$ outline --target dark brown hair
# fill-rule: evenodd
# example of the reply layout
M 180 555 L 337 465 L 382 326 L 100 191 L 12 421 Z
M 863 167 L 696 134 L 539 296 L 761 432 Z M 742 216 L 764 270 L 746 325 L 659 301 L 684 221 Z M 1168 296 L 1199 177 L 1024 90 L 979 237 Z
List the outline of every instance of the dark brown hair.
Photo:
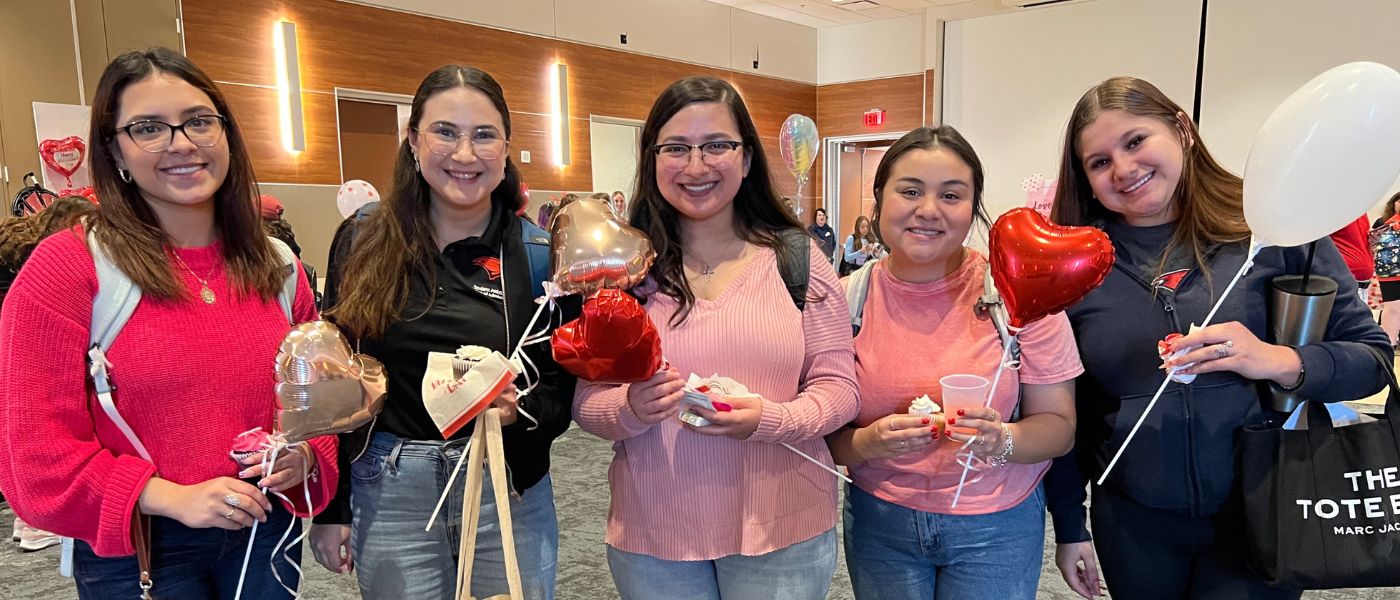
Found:
M 0 221 L 0 267 L 18 270 L 41 241 L 48 236 L 72 227 L 83 217 L 96 211 L 98 207 L 83 196 L 65 196 L 51 203 L 40 212 L 16 218 Z
M 865 241 L 871 243 L 880 243 L 881 239 L 878 235 L 877 228 L 870 218 L 864 215 L 859 215 L 854 223 L 851 237 L 855 240 Z M 861 225 L 864 223 L 867 226 L 865 235 L 860 234 Z
M 382 337 L 391 325 L 399 321 L 407 303 L 412 277 L 423 278 L 429 290 L 436 290 L 434 259 L 439 253 L 429 215 L 431 189 L 416 167 L 411 144 L 407 138 L 401 142 L 397 156 L 391 193 L 385 196 L 381 207 L 357 226 L 356 237 L 345 266 L 340 269 L 344 276 L 338 287 L 340 294 L 338 302 L 328 313 L 353 336 Z M 502 88 L 488 73 L 470 66 L 448 65 L 433 71 L 420 84 L 413 98 L 408 126 L 418 128 L 426 101 L 440 92 L 461 87 L 474 89 L 486 95 L 501 116 L 507 141 L 511 135 L 511 119 Z M 494 208 L 504 205 L 513 213 L 520 200 L 520 174 L 506 153 L 503 181 L 491 193 L 490 200 Z
M 1395 203 L 1400 200 L 1400 193 L 1397 193 L 1392 195 L 1386 203 L 1385 209 L 1380 219 L 1383 222 L 1387 221 L 1396 214 Z
M 1242 179 L 1220 166 L 1202 143 L 1196 126 L 1179 106 L 1152 84 L 1132 77 L 1116 77 L 1104 81 L 1087 91 L 1076 104 L 1067 127 L 1056 194 L 1051 215 L 1053 221 L 1062 225 L 1090 225 L 1115 217 L 1095 196 L 1087 177 L 1078 145 L 1081 133 L 1105 110 L 1122 110 L 1134 116 L 1157 119 L 1178 132 L 1182 137 L 1183 154 L 1181 175 L 1171 200 L 1178 214 L 1173 238 L 1164 250 L 1158 268 L 1159 273 L 1176 248 L 1189 248 L 1198 267 L 1205 267 L 1205 255 L 1211 246 L 1248 240 L 1250 232 L 1244 218 Z M 1202 269 L 1209 282 L 1211 276 L 1209 269 Z
M 742 98 L 732 85 L 720 79 L 701 76 L 679 80 L 667 87 L 655 101 L 642 131 L 634 197 L 631 202 L 630 224 L 647 234 L 657 255 L 649 275 L 658 285 L 659 291 L 677 300 L 679 307 L 669 321 L 674 327 L 683 323 L 694 303 L 694 296 L 683 270 L 683 249 L 679 230 L 680 213 L 662 197 L 657 181 L 656 153 L 653 149 L 657 143 L 661 128 L 682 109 L 692 104 L 714 102 L 728 108 L 739 130 L 742 146 L 750 164 L 748 174 L 742 181 L 733 201 L 733 225 L 738 236 L 746 242 L 771 248 L 775 251 L 781 264 L 791 264 L 795 259 L 783 243 L 779 233 L 788 229 L 802 229 L 773 186 L 766 157 L 756 127 Z
M 882 243 L 883 238 L 879 231 L 879 222 L 883 201 L 883 195 L 893 167 L 901 157 L 911 151 L 946 149 L 963 161 L 972 171 L 972 214 L 975 222 L 989 229 L 991 222 L 982 199 L 985 175 L 981 161 L 968 141 L 953 127 L 945 125 L 936 128 L 920 127 L 907 133 L 890 146 L 879 163 L 873 181 L 874 206 L 872 231 Z
M 125 52 L 113 60 L 102 73 L 93 103 L 89 132 L 91 175 L 97 196 L 101 198 L 100 211 L 87 222 L 113 261 L 146 295 L 162 300 L 181 300 L 191 296 L 176 274 L 166 251 L 170 240 L 135 182 L 121 182 L 115 160 L 120 97 L 128 87 L 160 72 L 180 79 L 211 98 L 214 110 L 225 119 L 224 133 L 229 147 L 228 173 L 213 198 L 216 236 L 222 246 L 222 256 L 231 287 L 239 293 L 255 294 L 267 300 L 278 295 L 287 270 L 261 228 L 256 181 L 248 151 L 236 118 L 213 81 L 185 57 L 167 48 L 153 48 L 143 52 Z

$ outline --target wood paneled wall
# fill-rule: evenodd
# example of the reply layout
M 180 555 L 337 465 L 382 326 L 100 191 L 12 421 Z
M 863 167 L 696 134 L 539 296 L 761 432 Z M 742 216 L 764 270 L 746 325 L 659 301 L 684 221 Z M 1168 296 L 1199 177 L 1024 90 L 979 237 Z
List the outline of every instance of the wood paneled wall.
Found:
M 645 119 L 656 96 L 671 82 L 690 75 L 710 75 L 730 80 L 744 95 L 759 130 L 779 188 L 788 194 L 795 190 L 776 149 L 780 123 L 791 113 L 817 114 L 816 87 L 811 85 L 731 72 L 640 55 L 329 0 L 183 0 L 185 40 L 188 56 L 221 84 L 249 140 L 258 176 L 261 181 L 309 184 L 338 184 L 340 175 L 334 92 L 336 87 L 411 95 L 425 74 L 444 64 L 472 64 L 492 74 L 501 84 L 512 112 L 512 156 L 518 160 L 520 150 L 530 150 L 533 162 L 519 166 L 531 189 L 591 190 L 589 115 Z M 281 149 L 271 34 L 274 23 L 285 19 L 297 23 L 307 149 L 296 156 Z M 556 61 L 568 64 L 572 164 L 561 168 L 552 164 L 548 123 L 550 104 L 547 72 Z M 819 180 L 804 195 L 819 195 Z
M 924 123 L 925 76 L 921 74 L 821 86 L 817 87 L 817 125 L 821 135 L 830 137 L 889 132 L 901 132 L 916 128 Z M 865 111 L 879 107 L 887 112 L 884 126 L 870 127 L 863 125 L 862 118 Z

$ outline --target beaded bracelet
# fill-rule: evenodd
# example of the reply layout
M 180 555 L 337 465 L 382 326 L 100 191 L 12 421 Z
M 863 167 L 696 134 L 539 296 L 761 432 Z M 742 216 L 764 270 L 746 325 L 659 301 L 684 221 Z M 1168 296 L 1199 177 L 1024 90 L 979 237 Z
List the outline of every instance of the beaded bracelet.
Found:
M 1012 455 L 1014 451 L 1014 440 L 1010 429 L 1006 424 L 1002 424 L 1002 431 L 1005 438 L 1005 444 L 1004 449 L 1001 454 L 986 458 L 985 461 L 988 465 L 995 468 L 1005 466 Z

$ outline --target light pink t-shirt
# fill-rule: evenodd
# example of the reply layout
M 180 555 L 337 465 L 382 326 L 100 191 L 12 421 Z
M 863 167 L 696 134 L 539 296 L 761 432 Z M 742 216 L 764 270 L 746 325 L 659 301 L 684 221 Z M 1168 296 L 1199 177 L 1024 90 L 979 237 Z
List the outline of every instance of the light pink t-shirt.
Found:
M 861 329 L 855 339 L 857 375 L 861 391 L 859 426 L 864 426 L 887 415 L 906 412 L 912 400 L 926 393 L 942 406 L 940 378 L 952 374 L 976 374 L 993 381 L 1003 348 L 992 320 L 978 320 L 973 309 L 982 292 L 987 260 L 971 249 L 962 265 L 947 277 L 931 283 L 913 284 L 896 280 L 883 261 L 873 269 Z M 960 445 L 941 438 L 934 445 L 890 459 L 871 460 L 850 469 L 856 485 L 874 496 L 902 506 L 926 512 L 967 515 L 996 512 L 1016 506 L 1034 490 L 1050 463 L 1008 465 L 971 472 L 956 509 L 950 506 L 963 468 L 953 456 Z M 1019 333 L 1022 355 L 1021 370 L 1003 372 L 992 405 L 1001 415 L 1011 415 L 1018 401 L 1019 384 L 1051 384 L 1071 379 L 1084 372 L 1070 326 L 1063 312 L 1032 323 Z

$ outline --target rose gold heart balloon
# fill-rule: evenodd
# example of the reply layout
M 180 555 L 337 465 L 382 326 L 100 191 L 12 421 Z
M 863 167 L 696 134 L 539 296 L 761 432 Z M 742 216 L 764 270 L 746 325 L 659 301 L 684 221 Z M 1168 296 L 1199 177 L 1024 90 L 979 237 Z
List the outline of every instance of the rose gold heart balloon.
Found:
M 319 436 L 346 432 L 359 428 L 374 418 L 383 407 L 387 385 L 383 364 L 369 356 L 352 353 L 349 344 L 334 325 L 325 321 L 313 321 L 297 326 L 283 339 L 276 361 L 276 390 L 279 406 L 278 429 L 289 444 Z
M 643 233 L 618 219 L 606 203 L 597 199 L 589 198 L 576 201 L 562 208 L 555 217 L 551 228 L 552 266 L 552 280 L 563 292 L 588 294 L 604 289 L 627 289 L 642 281 L 656 256 L 651 244 Z

